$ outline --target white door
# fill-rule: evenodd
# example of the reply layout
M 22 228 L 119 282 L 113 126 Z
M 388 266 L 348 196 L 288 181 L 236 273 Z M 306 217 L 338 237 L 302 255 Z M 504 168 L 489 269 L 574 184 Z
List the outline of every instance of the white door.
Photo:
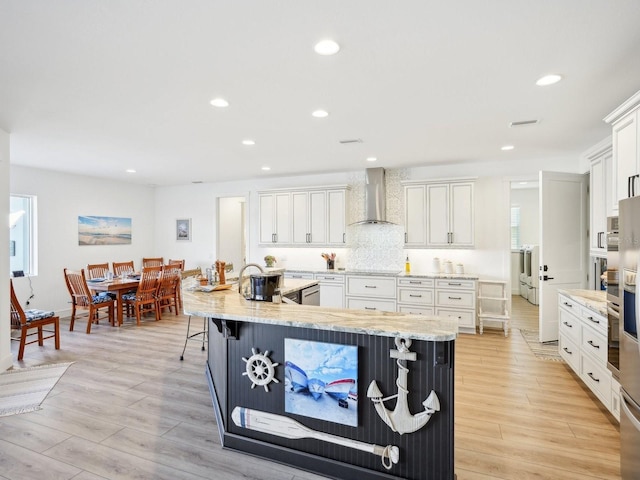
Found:
M 586 191 L 587 183 L 584 175 L 552 172 L 539 172 L 540 194 L 540 268 L 538 272 L 540 280 L 539 336 L 541 342 L 558 340 L 558 289 L 576 289 L 585 288 L 586 282 L 587 233 Z

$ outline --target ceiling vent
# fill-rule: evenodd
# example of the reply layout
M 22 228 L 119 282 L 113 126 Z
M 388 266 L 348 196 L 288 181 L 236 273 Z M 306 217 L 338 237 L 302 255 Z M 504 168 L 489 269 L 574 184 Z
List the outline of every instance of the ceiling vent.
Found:
M 510 127 L 516 127 L 530 125 L 534 125 L 540 122 L 536 119 L 534 120 L 529 120 L 512 122 L 510 123 Z

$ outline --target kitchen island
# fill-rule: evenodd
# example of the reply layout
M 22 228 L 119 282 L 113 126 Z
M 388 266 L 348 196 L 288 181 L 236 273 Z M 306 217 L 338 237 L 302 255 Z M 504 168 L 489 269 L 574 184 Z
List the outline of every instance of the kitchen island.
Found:
M 207 374 L 222 446 L 338 479 L 453 479 L 453 433 L 454 349 L 458 323 L 454 319 L 437 317 L 249 301 L 232 290 L 207 293 L 184 290 L 183 295 L 185 313 L 208 318 L 209 326 Z M 339 379 L 330 376 L 333 371 L 341 371 Z

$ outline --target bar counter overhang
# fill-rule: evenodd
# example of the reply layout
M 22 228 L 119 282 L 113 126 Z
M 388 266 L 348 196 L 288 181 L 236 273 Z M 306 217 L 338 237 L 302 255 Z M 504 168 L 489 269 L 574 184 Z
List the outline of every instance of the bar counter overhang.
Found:
M 233 290 L 208 293 L 184 290 L 183 294 L 185 314 L 206 317 L 209 323 L 207 376 L 222 446 L 226 448 L 247 453 L 337 479 L 454 479 L 454 351 L 457 328 L 457 320 L 440 317 L 248 301 Z M 325 343 L 357 347 L 357 393 L 348 401 L 357 403 L 357 426 L 285 412 L 285 339 Z M 428 416 L 426 423 L 415 431 L 401 434 L 392 430 L 382 417 L 392 415 L 405 396 L 408 409 L 400 416 L 416 418 Z M 377 407 L 367 395 L 369 385 L 374 380 L 384 396 L 384 403 Z M 440 410 L 429 410 L 427 402 L 433 390 Z M 400 363 L 406 366 L 405 389 L 402 384 Z

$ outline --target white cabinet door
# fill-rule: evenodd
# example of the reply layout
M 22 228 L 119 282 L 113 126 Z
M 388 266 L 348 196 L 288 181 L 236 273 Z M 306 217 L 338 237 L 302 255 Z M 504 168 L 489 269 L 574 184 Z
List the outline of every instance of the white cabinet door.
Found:
M 275 234 L 276 243 L 286 244 L 291 242 L 291 225 L 290 202 L 290 197 L 289 193 L 277 193 L 275 196 Z
M 606 255 L 606 247 L 605 243 L 606 237 L 606 166 L 604 157 L 600 157 L 591 161 L 590 168 L 590 250 L 592 255 Z
M 260 243 L 275 243 L 275 196 L 272 194 L 259 194 L 259 219 L 260 223 L 259 240 Z
M 308 223 L 309 199 L 307 192 L 291 192 L 292 216 L 292 239 L 293 243 L 300 244 L 308 243 L 308 236 L 309 232 Z
M 638 112 L 633 112 L 623 118 L 613 126 L 612 134 L 615 177 L 615 183 L 614 188 L 617 194 L 616 199 L 618 201 L 629 197 L 633 193 L 640 196 L 640 182 L 634 176 L 638 174 L 639 170 L 638 163 Z M 617 204 L 613 206 L 614 212 L 617 212 Z M 635 192 L 630 191 L 635 189 Z
M 411 185 L 405 187 L 405 242 L 407 246 L 424 246 L 426 243 L 426 232 L 427 228 L 426 223 L 426 193 L 425 185 Z
M 309 210 L 308 219 L 309 230 L 308 243 L 313 244 L 327 244 L 327 195 L 325 191 L 313 191 L 309 193 Z
M 344 308 L 345 299 L 344 288 L 344 284 L 323 283 L 323 281 L 320 285 L 320 306 L 324 307 L 339 308 Z
M 428 184 L 427 189 L 427 245 L 435 247 L 448 246 L 450 237 L 449 222 L 449 184 Z
M 327 243 L 334 245 L 343 245 L 346 241 L 346 213 L 347 209 L 346 202 L 346 194 L 345 190 L 330 190 L 327 192 L 328 214 L 328 219 L 327 226 L 328 230 L 327 235 Z
M 473 225 L 474 221 L 473 206 L 473 183 L 460 183 L 458 184 L 451 184 L 450 189 L 450 230 L 451 234 L 450 241 L 451 245 L 456 246 L 473 246 L 474 242 L 474 230 Z

